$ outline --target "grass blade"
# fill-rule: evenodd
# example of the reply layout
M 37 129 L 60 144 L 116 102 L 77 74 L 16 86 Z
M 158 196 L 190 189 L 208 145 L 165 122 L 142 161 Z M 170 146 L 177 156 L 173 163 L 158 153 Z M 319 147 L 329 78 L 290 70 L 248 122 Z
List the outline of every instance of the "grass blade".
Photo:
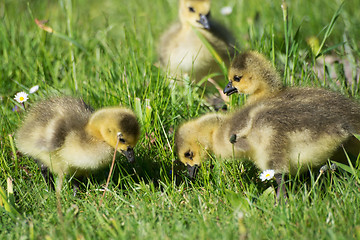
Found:
M 10 178 L 7 178 L 7 195 L 4 190 L 0 185 L 0 207 L 2 207 L 9 213 L 13 216 L 18 217 L 20 216 L 20 213 L 16 210 L 15 205 L 14 195 L 12 181 Z
M 54 30 L 50 27 L 45 25 L 45 22 L 47 21 L 43 21 L 36 19 L 35 18 L 35 22 L 38 26 L 40 28 L 49 33 L 50 33 L 56 37 L 60 38 L 69 42 L 76 46 L 84 52 L 87 53 L 87 51 L 82 45 L 72 38 L 64 34 L 58 32 Z
M 220 56 L 212 46 L 207 40 L 196 28 L 192 27 L 192 28 L 195 33 L 203 43 L 211 54 L 220 67 L 222 71 L 225 76 L 227 75 L 227 68 L 224 62 Z
M 323 39 L 318 50 L 315 58 L 317 58 L 325 53 L 326 52 L 322 52 L 322 49 L 327 39 L 328 39 L 332 32 L 334 28 L 336 22 L 339 17 L 344 4 L 344 2 L 343 1 L 333 16 L 329 24 L 326 29 L 326 31 L 324 35 Z

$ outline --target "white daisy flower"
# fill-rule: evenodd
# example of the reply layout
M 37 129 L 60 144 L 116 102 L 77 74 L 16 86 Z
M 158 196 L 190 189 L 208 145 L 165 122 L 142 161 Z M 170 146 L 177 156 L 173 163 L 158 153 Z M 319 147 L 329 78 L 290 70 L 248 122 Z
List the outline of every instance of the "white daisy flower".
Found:
M 267 180 L 271 180 L 274 176 L 275 172 L 273 171 L 275 170 L 270 169 L 263 171 L 260 175 L 260 179 L 263 181 Z
M 225 15 L 230 15 L 232 13 L 233 9 L 231 6 L 226 6 L 222 8 L 221 8 L 220 12 L 221 14 L 227 16 Z
M 36 85 L 32 87 L 31 87 L 29 91 L 30 94 L 35 93 L 37 90 L 38 92 L 39 87 L 40 86 Z
M 15 96 L 14 98 L 17 102 L 22 103 L 28 100 L 28 94 L 24 92 L 18 92 Z

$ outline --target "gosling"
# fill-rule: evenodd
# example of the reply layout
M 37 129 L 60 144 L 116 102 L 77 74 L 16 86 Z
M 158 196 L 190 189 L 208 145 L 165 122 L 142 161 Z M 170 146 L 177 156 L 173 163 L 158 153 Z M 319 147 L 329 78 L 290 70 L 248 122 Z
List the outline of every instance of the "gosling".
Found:
M 358 140 L 351 133 L 358 133 L 359 129 L 355 127 L 356 119 L 355 109 L 359 108 L 358 104 L 338 94 L 323 89 L 311 88 L 284 87 L 278 73 L 269 60 L 259 53 L 254 51 L 250 51 L 239 55 L 233 61 L 229 70 L 229 83 L 224 90 L 225 94 L 230 95 L 237 92 L 249 95 L 247 103 L 251 105 L 268 101 L 279 105 L 271 107 L 279 113 L 272 118 L 276 118 L 279 123 L 287 123 L 302 127 L 301 134 L 306 133 L 309 144 L 314 144 L 312 148 L 313 152 L 305 149 L 301 152 L 306 156 L 312 152 L 314 158 L 322 164 L 330 155 L 325 153 L 324 157 L 318 157 L 316 151 L 322 148 L 324 152 L 328 151 L 332 153 L 331 158 L 336 161 L 343 162 L 347 162 L 347 158 L 341 146 L 348 152 L 356 156 L 359 154 L 360 145 Z M 324 128 L 319 123 L 325 124 L 326 127 L 337 129 L 341 133 L 345 129 L 338 126 L 344 126 L 351 121 L 351 129 L 346 132 L 344 141 L 340 136 L 335 134 L 325 135 L 328 140 L 332 139 L 336 147 L 331 147 L 324 142 L 325 147 L 323 147 L 321 142 L 316 143 L 311 139 L 317 139 L 322 133 L 321 131 L 315 132 L 307 130 L 312 126 L 318 126 L 320 130 Z M 311 164 L 304 164 L 299 168 L 306 169 L 311 165 L 319 167 L 317 163 L 307 157 L 303 158 Z M 281 129 L 276 132 L 286 133 L 285 129 Z M 327 108 L 327 104 L 332 106 L 331 111 Z M 295 126 L 294 129 L 288 128 L 289 132 L 295 131 Z M 328 121 L 327 118 L 332 118 L 333 122 Z M 277 174 L 277 181 L 281 180 Z M 334 101 L 336 107 L 334 107 L 332 101 Z M 292 168 L 298 170 L 294 165 Z M 316 115 L 319 118 L 312 118 Z M 265 115 L 268 119 L 269 114 Z M 283 109 L 285 113 L 279 110 Z M 335 143 L 340 140 L 339 144 Z
M 223 26 L 213 20 L 210 15 L 210 0 L 179 0 L 179 21 L 170 27 L 160 38 L 158 48 L 158 53 L 161 67 L 167 68 L 173 77 L 178 78 L 185 74 L 191 76 L 195 81 L 199 81 L 208 74 L 221 71 L 220 67 L 208 49 L 194 31 L 195 28 L 201 34 L 202 34 L 222 59 L 227 67 L 229 64 L 229 58 L 233 56 L 234 50 L 234 39 L 231 33 Z
M 335 94 L 324 90 L 313 88 L 287 87 L 284 86 L 278 73 L 269 60 L 261 54 L 255 51 L 248 51 L 237 56 L 233 61 L 229 70 L 229 84 L 225 87 L 224 92 L 228 95 L 230 95 L 237 92 L 247 94 L 249 95 L 247 104 L 251 104 L 266 99 L 278 99 L 280 106 L 286 101 L 303 104 L 306 102 L 312 104 L 316 107 L 318 102 L 329 100 L 322 97 L 328 94 Z M 357 149 L 359 141 L 354 136 L 344 144 L 345 150 Z M 338 151 L 334 156 L 338 160 L 343 161 L 345 157 L 342 151 Z
M 360 105 L 353 101 L 339 94 L 322 89 L 290 89 L 279 93 L 274 97 L 261 100 L 247 106 L 234 114 L 228 123 L 231 127 L 229 141 L 233 143 L 236 152 L 240 152 L 252 161 L 261 170 L 271 169 L 275 170 L 275 177 L 279 186 L 283 184 L 282 175 L 301 173 L 312 168 L 320 168 L 329 158 L 338 161 L 347 161 L 347 159 L 337 158 L 338 152 L 343 151 L 342 146 L 344 146 L 347 152 L 357 157 L 360 151 L 360 144 L 353 135 L 360 132 Z M 280 191 L 286 191 L 278 188 L 277 197 L 280 198 Z
M 35 159 L 37 159 L 45 179 L 49 180 L 48 170 L 58 175 L 58 179 L 56 189 L 57 193 L 61 191 L 63 179 L 65 175 L 77 177 L 81 177 L 108 164 L 111 160 L 112 153 L 115 148 L 126 156 L 129 162 L 134 162 L 134 147 L 139 139 L 140 129 L 138 122 L 134 114 L 131 110 L 121 107 L 110 107 L 101 109 L 94 112 L 80 99 L 69 97 L 57 97 L 41 101 L 31 108 L 24 120 L 21 127 L 16 131 L 15 138 L 16 145 L 20 152 Z M 49 173 L 51 179 L 53 174 Z

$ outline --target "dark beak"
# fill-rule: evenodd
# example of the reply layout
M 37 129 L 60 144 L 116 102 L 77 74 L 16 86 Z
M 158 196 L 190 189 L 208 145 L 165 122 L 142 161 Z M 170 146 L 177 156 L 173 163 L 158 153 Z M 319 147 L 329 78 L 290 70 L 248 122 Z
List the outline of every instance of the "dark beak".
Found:
M 235 134 L 231 135 L 231 136 L 229 140 L 231 144 L 237 143 L 236 142 L 236 138 L 237 138 L 236 134 Z
M 232 86 L 232 82 L 229 82 L 224 89 L 223 92 L 225 94 L 228 96 L 229 96 L 234 93 L 237 93 L 238 91 L 237 89 Z
M 128 147 L 126 151 L 124 150 L 122 150 L 122 152 L 126 157 L 127 158 L 129 163 L 134 163 L 135 161 L 134 152 L 133 148 L 129 147 Z
M 188 164 L 187 163 L 187 168 L 190 179 L 194 179 L 196 176 L 198 168 L 198 165 L 195 165 L 191 166 Z
M 200 14 L 200 20 L 197 21 L 202 24 L 205 29 L 210 29 L 210 26 L 209 21 L 206 15 L 204 15 Z

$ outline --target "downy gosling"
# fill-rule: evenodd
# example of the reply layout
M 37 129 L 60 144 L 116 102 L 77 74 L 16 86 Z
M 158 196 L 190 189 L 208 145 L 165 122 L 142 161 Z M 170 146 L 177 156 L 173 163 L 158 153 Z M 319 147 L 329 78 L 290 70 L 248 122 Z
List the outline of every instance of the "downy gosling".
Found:
M 275 99 L 279 100 L 280 107 L 283 101 L 301 102 L 301 104 L 307 102 L 315 108 L 322 101 L 329 101 L 321 97 L 324 96 L 334 94 L 341 98 L 340 95 L 324 90 L 316 88 L 296 87 L 285 87 L 282 83 L 281 79 L 275 68 L 267 58 L 261 54 L 255 51 L 248 51 L 237 56 L 233 61 L 229 70 L 229 84 L 225 87 L 224 92 L 228 95 L 238 92 L 241 93 L 248 94 L 247 104 L 251 104 L 261 100 L 268 99 L 268 100 Z M 357 149 L 359 142 L 355 137 L 351 137 L 344 145 L 346 150 Z M 336 160 L 343 161 L 345 157 L 343 151 L 340 150 L 332 157 Z M 344 99 L 344 104 L 347 104 Z
M 359 141 L 352 135 L 360 131 L 357 123 L 359 116 L 359 105 L 341 95 L 323 89 L 311 88 L 289 87 L 284 87 L 277 71 L 267 59 L 259 53 L 252 51 L 238 55 L 233 61 L 229 70 L 229 83 L 224 90 L 225 94 L 230 95 L 237 92 L 249 94 L 248 104 L 255 104 L 267 101 L 278 104 L 278 106 L 272 106 L 277 112 L 273 117 L 268 113 L 260 116 L 263 118 L 273 119 L 274 122 L 278 121 L 280 125 L 285 124 L 275 130 L 275 138 L 283 139 L 276 134 L 281 134 L 285 136 L 290 134 L 294 139 L 289 141 L 289 136 L 285 137 L 286 141 L 285 146 L 293 144 L 295 149 L 294 142 L 301 140 L 307 147 L 303 146 L 303 150 L 293 150 L 304 157 L 299 156 L 299 160 L 302 165 L 307 166 L 306 162 L 317 167 L 325 162 L 327 158 L 331 157 L 334 161 L 347 161 L 343 149 L 339 149 L 335 152 L 336 148 L 343 146 L 346 151 L 351 153 L 357 157 L 360 147 Z M 285 159 L 275 162 L 281 165 L 283 161 L 290 161 L 289 155 Z M 266 161 L 262 159 L 263 169 L 266 165 Z M 292 156 L 292 165 L 295 161 L 295 156 Z M 282 151 L 290 151 L 287 149 L 278 149 Z M 291 167 L 283 164 L 283 168 Z M 315 158 L 312 161 L 310 155 Z M 294 165 L 291 169 L 297 169 Z
M 126 156 L 129 162 L 134 162 L 134 147 L 139 139 L 140 131 L 139 124 L 135 115 L 131 110 L 121 107 L 111 107 L 103 108 L 94 112 L 80 99 L 69 97 L 56 97 L 36 103 L 30 110 L 26 116 L 21 126 L 17 131 L 15 137 L 16 147 L 24 154 L 30 156 L 37 160 L 40 166 L 45 179 L 49 180 L 48 170 L 58 175 L 58 179 L 56 189 L 57 192 L 61 192 L 62 182 L 65 175 L 77 177 L 81 177 L 108 164 L 111 160 L 112 154 L 118 141 L 117 150 Z
M 279 186 L 283 183 L 282 174 L 297 174 L 312 168 L 320 168 L 330 159 L 347 163 L 347 158 L 343 151 L 343 146 L 349 155 L 359 156 L 360 148 L 360 143 L 353 135 L 360 133 L 360 105 L 340 94 L 321 89 L 303 89 L 302 88 L 279 92 L 275 97 L 262 99 L 247 105 L 242 109 L 234 114 L 228 123 L 231 127 L 229 139 L 233 144 L 236 152 L 241 152 L 261 170 L 274 169 L 276 180 Z M 281 190 L 285 195 L 285 189 L 278 188 L 277 196 L 279 200 Z M 344 158 L 339 157 L 339 152 L 343 153 Z
M 208 74 L 216 72 L 221 72 L 220 68 L 218 64 L 211 54 L 208 49 L 194 31 L 195 28 L 209 42 L 225 63 L 226 67 L 230 63 L 229 58 L 233 57 L 234 49 L 234 39 L 231 33 L 223 26 L 213 20 L 210 15 L 210 0 L 179 0 L 179 21 L 170 27 L 160 38 L 158 46 L 158 53 L 161 67 L 168 69 L 172 77 L 178 78 L 186 73 L 198 82 Z

